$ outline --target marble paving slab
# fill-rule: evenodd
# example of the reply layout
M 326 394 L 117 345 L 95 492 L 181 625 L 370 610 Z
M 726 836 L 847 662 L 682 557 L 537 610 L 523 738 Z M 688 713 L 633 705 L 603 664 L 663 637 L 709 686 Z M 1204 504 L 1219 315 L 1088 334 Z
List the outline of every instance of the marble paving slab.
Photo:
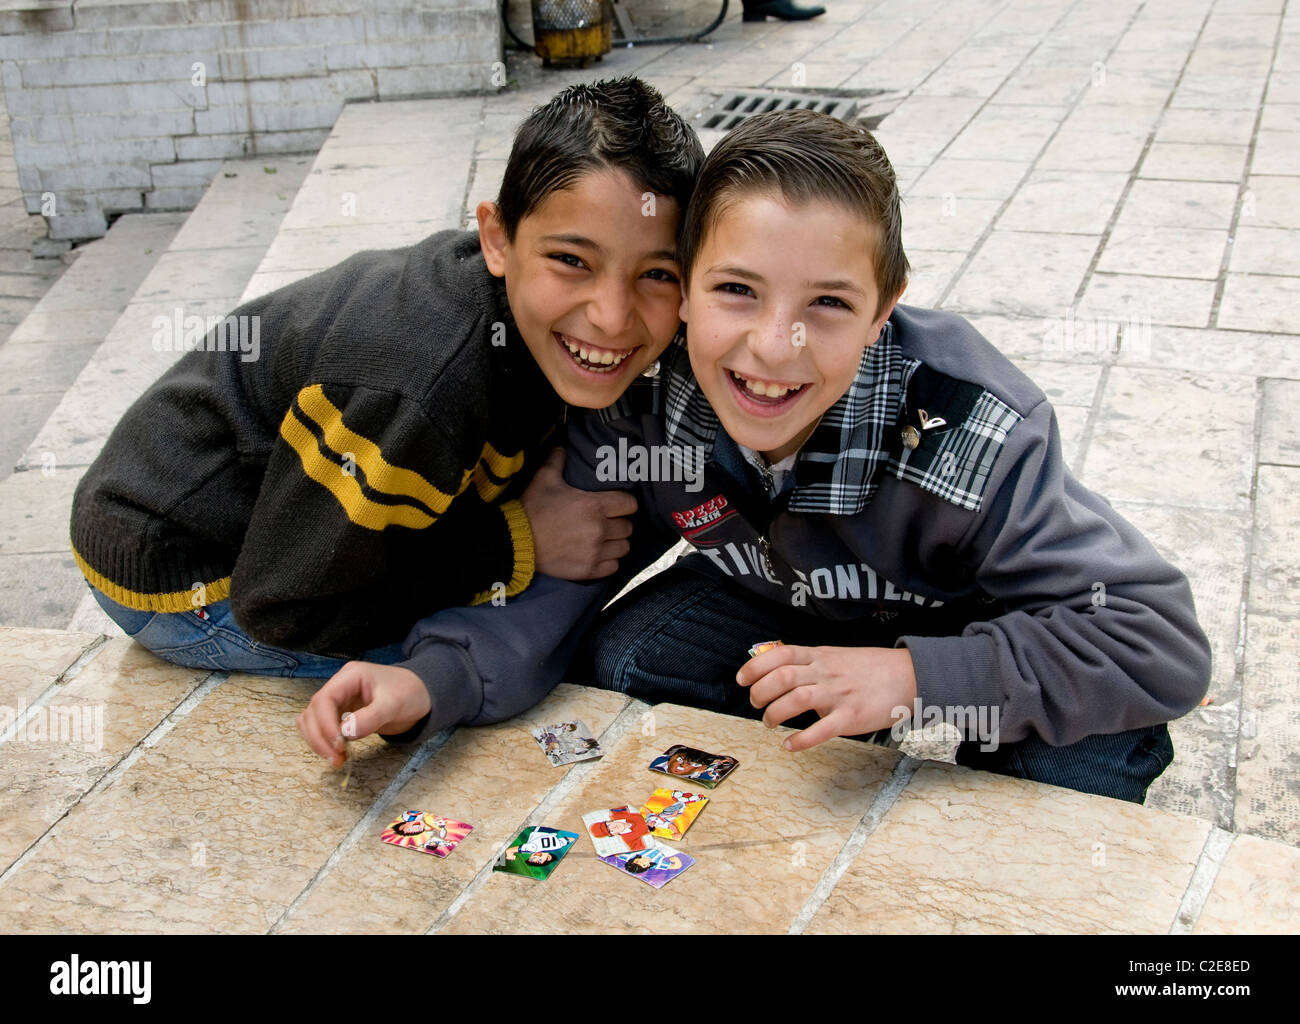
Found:
M 7 867 L 84 796 L 105 773 L 155 728 L 209 673 L 171 666 L 124 637 L 108 641 L 69 683 L 51 695 L 0 749 L 0 871 Z M 0 900 L 0 930 L 11 930 L 4 922 L 5 902 Z
M 1165 933 L 1173 922 L 1209 830 L 1209 823 L 1043 785 L 931 762 L 923 765 L 810 923 L 808 933 Z
M 109 785 L 79 802 L 52 830 L 49 839 L 0 886 L 0 930 L 65 932 L 71 919 L 86 933 L 264 933 L 272 926 L 410 755 L 374 736 L 363 741 L 348 790 L 339 789 L 340 776 L 305 745 L 294 723 L 315 687 L 314 681 L 235 675 L 219 685 Z
M 630 702 L 623 694 L 563 684 L 539 705 L 510 721 L 496 725 L 460 730 L 382 809 L 371 825 L 355 838 L 277 927 L 280 932 L 325 932 L 420 933 L 428 931 L 464 889 L 522 827 L 548 792 L 569 774 L 590 770 L 581 764 L 552 767 L 529 732 L 534 727 L 579 719 L 599 737 Z M 381 843 L 379 833 L 406 810 L 419 810 L 468 822 L 474 826 L 466 839 L 445 859 Z
M 759 722 L 668 705 L 658 705 L 640 728 L 634 729 L 540 822 L 580 833 L 583 837 L 546 883 L 495 872 L 471 895 L 443 932 L 634 933 L 786 932 L 898 760 L 896 751 L 840 738 L 793 756 L 779 745 L 786 730 L 769 731 Z M 658 891 L 598 860 L 581 820 L 583 813 L 643 801 L 656 788 L 671 783 L 670 777 L 646 769 L 652 759 L 677 742 L 737 758 L 741 765 L 713 790 L 680 788 L 704 793 L 711 801 L 677 846 L 697 862 Z
M 1295 935 L 1300 929 L 1300 850 L 1247 835 L 1236 835 L 1227 853 L 1194 929 L 1193 934 L 1268 934 Z

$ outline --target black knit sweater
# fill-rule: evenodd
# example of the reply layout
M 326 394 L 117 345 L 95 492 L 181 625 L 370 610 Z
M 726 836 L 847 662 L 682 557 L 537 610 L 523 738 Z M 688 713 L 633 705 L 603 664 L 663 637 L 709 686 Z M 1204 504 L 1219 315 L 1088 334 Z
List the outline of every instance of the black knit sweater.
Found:
M 129 409 L 76 489 L 71 522 L 73 551 L 89 581 L 111 598 L 135 609 L 175 612 L 229 598 L 239 625 L 261 643 L 343 657 L 403 638 L 413 623 L 436 609 L 483 600 L 501 583 L 509 596 L 525 588 L 533 574 L 532 536 L 517 497 L 540 460 L 544 440 L 562 418 L 563 405 L 529 353 L 510 315 L 503 282 L 487 271 L 475 232 L 444 231 L 406 249 L 360 253 L 333 268 L 247 303 L 231 315 L 258 317 L 259 358 L 245 362 L 240 351 L 189 351 Z

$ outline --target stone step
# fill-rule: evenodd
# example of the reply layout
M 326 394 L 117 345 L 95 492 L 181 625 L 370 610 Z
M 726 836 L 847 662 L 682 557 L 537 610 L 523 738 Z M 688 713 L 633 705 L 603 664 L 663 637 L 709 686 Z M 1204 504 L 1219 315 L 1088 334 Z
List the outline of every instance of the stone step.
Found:
M 48 417 L 26 446 L 12 476 L 0 482 L 0 564 L 13 583 L 0 597 L 0 624 L 61 627 L 75 619 L 98 632 L 117 631 L 91 600 L 68 547 L 68 517 L 75 484 L 127 407 L 181 354 L 154 346 L 158 317 L 172 323 L 176 315 L 226 315 L 235 305 L 266 250 L 312 161 L 308 156 L 281 156 L 226 161 L 199 206 L 189 216 L 179 213 L 123 216 L 105 239 L 94 242 L 16 330 L 0 354 L 30 350 L 47 378 L 74 355 L 83 361 L 70 386 L 63 382 L 48 397 Z M 120 232 L 128 247 L 111 242 Z
M 80 633 L 0 628 L 0 928 L 7 932 L 122 933 L 588 932 L 963 933 L 1294 934 L 1300 909 L 1300 850 L 1184 815 L 955 766 L 918 761 L 870 744 L 837 737 L 795 756 L 780 748 L 790 729 L 668 704 L 651 707 L 618 694 L 565 683 L 525 715 L 495 725 L 459 728 L 411 749 L 368 737 L 352 744 L 349 784 L 306 747 L 293 724 L 316 682 L 189 670 L 166 664 L 130 642 Z M 690 871 L 660 890 L 641 885 L 596 859 L 580 820 L 587 811 L 641 802 L 667 779 L 646 769 L 652 758 L 677 742 L 735 756 L 741 765 L 709 795 L 709 806 L 676 848 L 696 860 Z M 584 835 L 546 883 L 492 872 L 496 857 L 525 824 L 557 826 Z M 381 829 L 410 808 L 467 821 L 475 827 L 445 861 L 381 843 Z M 591 727 L 605 753 L 600 760 L 552 768 L 529 733 L 537 725 L 575 719 Z M 312 842 L 286 844 L 280 833 L 286 806 L 312 808 Z M 366 898 L 357 900 L 356 879 L 369 879 Z
M 29 213 L 56 199 L 60 216 L 48 218 L 52 238 L 86 238 L 103 233 L 106 213 L 136 210 L 190 209 L 198 202 L 221 160 L 254 153 L 316 152 L 346 102 L 486 91 L 501 70 L 501 28 L 495 0 L 331 0 L 305 5 L 296 0 L 79 0 L 76 7 L 19 1 L 0 8 L 0 74 L 6 94 L 19 182 Z

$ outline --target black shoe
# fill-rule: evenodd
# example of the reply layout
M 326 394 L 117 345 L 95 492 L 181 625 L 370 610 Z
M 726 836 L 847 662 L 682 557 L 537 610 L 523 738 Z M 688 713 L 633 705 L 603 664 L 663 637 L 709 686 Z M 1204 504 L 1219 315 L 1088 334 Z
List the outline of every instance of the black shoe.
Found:
M 769 16 L 782 20 L 807 20 L 825 13 L 824 6 L 800 6 L 790 0 L 769 0 L 769 2 L 758 4 L 745 4 L 742 17 L 742 21 L 763 21 Z

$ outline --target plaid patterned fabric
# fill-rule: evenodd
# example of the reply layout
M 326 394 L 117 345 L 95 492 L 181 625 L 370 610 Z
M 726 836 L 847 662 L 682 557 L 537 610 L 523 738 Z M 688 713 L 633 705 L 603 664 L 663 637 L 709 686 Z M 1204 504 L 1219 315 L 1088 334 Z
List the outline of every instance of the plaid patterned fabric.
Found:
M 887 322 L 877 343 L 865 350 L 854 382 L 846 393 L 826 412 L 800 452 L 796 470 L 796 485 L 787 505 L 791 511 L 852 515 L 862 512 L 878 488 L 880 471 L 887 471 L 963 508 L 977 512 L 993 466 L 1008 433 L 1022 417 L 990 393 L 984 390 L 966 420 L 926 434 L 922 446 L 907 449 L 899 440 L 906 390 L 919 361 L 904 357 Z M 663 411 L 669 444 L 702 448 L 711 454 L 720 423 L 690 368 L 685 338 L 678 336 L 662 356 L 659 376 L 638 380 L 618 402 L 600 414 L 605 421 Z
M 898 478 L 909 481 L 934 494 L 970 511 L 979 511 L 984 490 L 997 457 L 1010 431 L 1023 417 L 985 390 L 959 429 L 950 429 L 937 434 L 938 446 L 923 444 L 913 450 L 903 446 L 900 457 L 891 460 L 890 466 Z

